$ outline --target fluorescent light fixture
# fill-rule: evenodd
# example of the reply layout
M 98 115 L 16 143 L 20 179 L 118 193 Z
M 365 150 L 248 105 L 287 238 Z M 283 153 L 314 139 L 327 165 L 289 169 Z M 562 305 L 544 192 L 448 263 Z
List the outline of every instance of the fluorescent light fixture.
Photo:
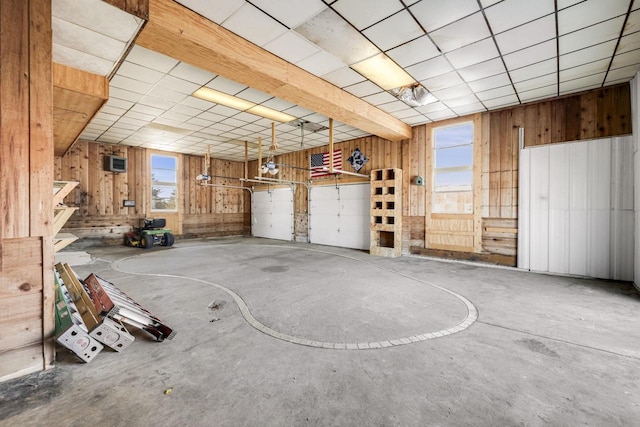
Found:
M 376 84 L 386 90 L 414 84 L 415 80 L 405 71 L 384 54 L 382 53 L 352 65 L 351 67 Z
M 193 96 L 206 100 L 210 102 L 219 104 L 241 111 L 243 111 L 263 117 L 276 121 L 287 123 L 297 119 L 295 117 L 290 115 L 240 98 L 206 87 L 202 87 L 193 93 Z
M 415 84 L 392 89 L 389 92 L 400 100 L 413 107 L 417 107 L 424 106 L 430 103 L 438 101 L 436 97 L 428 91 L 425 87 L 418 83 Z
M 287 123 L 297 119 L 295 117 L 285 113 L 260 105 L 256 105 L 246 110 L 246 112 L 264 117 L 273 120 L 285 123 Z
M 206 87 L 202 87 L 193 93 L 193 96 L 215 103 L 221 104 L 240 111 L 244 111 L 255 105 L 255 104 L 249 101 Z

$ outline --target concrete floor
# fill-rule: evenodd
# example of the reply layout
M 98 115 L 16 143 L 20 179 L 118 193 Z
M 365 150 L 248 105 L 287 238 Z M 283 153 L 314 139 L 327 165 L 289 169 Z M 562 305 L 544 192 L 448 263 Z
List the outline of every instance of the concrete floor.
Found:
M 73 268 L 82 277 L 94 272 L 118 286 L 177 331 L 176 338 L 158 343 L 143 333 L 135 333 L 136 341 L 120 355 L 106 349 L 87 365 L 60 347 L 55 370 L 0 384 L 0 426 L 87 425 L 120 426 L 281 426 L 317 425 L 356 426 L 576 426 L 640 426 L 640 295 L 630 284 L 533 274 L 520 271 L 410 257 L 392 259 L 372 257 L 365 252 L 296 243 L 246 238 L 180 241 L 172 248 L 139 249 L 120 247 L 93 248 L 93 264 Z M 218 311 L 207 308 L 213 301 L 226 303 Z

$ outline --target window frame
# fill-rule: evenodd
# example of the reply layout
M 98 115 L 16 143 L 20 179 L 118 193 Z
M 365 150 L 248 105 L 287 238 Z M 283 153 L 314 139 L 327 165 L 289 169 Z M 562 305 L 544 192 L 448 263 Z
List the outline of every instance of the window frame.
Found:
M 475 176 L 475 148 L 476 128 L 474 120 L 466 120 L 455 123 L 432 128 L 432 154 L 433 158 L 432 167 L 432 182 L 431 189 L 432 197 L 431 206 L 432 213 L 443 214 L 468 214 L 473 213 Z M 452 211 L 436 209 L 435 199 L 438 194 L 442 195 L 448 193 L 470 193 L 472 207 L 471 211 L 463 210 Z M 471 135 L 469 142 L 445 147 L 437 147 L 436 137 L 437 131 L 449 128 L 461 127 L 462 126 L 471 126 Z M 461 147 L 469 147 L 471 156 L 469 163 L 464 165 L 458 166 L 437 167 L 438 151 L 460 148 Z M 440 174 L 456 173 L 457 172 L 467 172 L 471 175 L 468 184 L 463 184 L 468 188 L 455 190 L 444 190 L 436 184 L 437 180 L 436 177 Z
M 150 211 L 155 212 L 179 212 L 179 159 L 176 155 L 154 153 L 150 153 L 149 161 L 150 169 L 149 177 L 150 183 Z M 175 194 L 175 208 L 156 208 L 153 194 L 155 186 L 168 187 L 173 187 Z M 173 171 L 175 174 L 175 182 L 155 181 L 153 175 L 154 169 L 166 171 Z M 175 169 L 154 168 L 154 157 L 165 158 L 169 158 L 175 160 Z

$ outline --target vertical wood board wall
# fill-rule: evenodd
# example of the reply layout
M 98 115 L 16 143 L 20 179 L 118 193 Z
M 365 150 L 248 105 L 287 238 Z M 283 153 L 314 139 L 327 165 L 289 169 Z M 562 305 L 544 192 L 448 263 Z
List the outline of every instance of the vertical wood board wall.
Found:
M 53 211 L 52 207 L 53 179 L 51 9 L 50 0 L 5 0 L 0 8 L 0 58 L 2 65 L 0 77 L 0 194 L 2 217 L 0 228 L 0 332 L 0 381 L 52 367 L 54 358 L 54 348 L 52 338 L 54 326 L 53 303 Z

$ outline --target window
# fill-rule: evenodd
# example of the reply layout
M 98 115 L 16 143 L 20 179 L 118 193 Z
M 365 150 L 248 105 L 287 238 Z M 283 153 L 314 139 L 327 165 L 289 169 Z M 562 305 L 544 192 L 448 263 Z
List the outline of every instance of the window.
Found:
M 151 209 L 154 210 L 177 211 L 177 157 L 155 155 L 151 154 Z
M 472 121 L 460 124 L 435 128 L 433 132 L 433 147 L 434 153 L 432 211 L 439 213 L 473 213 L 473 151 L 474 129 Z

